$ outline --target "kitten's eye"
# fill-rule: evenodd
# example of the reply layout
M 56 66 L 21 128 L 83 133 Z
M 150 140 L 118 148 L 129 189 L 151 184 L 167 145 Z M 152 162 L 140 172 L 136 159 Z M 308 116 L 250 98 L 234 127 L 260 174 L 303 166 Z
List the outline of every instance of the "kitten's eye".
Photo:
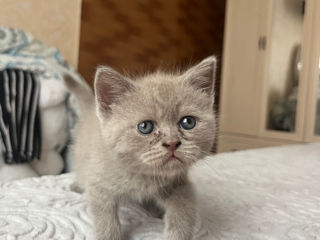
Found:
M 183 117 L 180 121 L 180 125 L 183 129 L 187 130 L 190 130 L 194 128 L 196 124 L 196 119 L 194 117 L 190 116 L 187 116 Z
M 144 121 L 140 123 L 137 125 L 137 129 L 140 133 L 145 134 L 149 134 L 153 131 L 154 127 L 153 122 L 149 120 L 145 121 Z

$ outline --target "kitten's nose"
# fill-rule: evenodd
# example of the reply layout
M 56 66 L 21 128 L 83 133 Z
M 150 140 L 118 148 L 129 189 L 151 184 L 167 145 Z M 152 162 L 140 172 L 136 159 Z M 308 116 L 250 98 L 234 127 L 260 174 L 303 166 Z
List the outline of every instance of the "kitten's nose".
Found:
M 163 146 L 169 150 L 172 151 L 176 150 L 181 144 L 181 141 L 174 141 L 172 142 L 165 142 L 161 145 Z

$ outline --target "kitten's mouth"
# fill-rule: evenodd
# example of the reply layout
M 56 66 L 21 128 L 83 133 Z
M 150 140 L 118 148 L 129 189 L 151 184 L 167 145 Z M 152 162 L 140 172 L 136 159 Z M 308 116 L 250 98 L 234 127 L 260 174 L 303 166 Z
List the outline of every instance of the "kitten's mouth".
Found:
M 181 163 L 183 163 L 183 160 L 175 155 L 174 152 L 171 152 L 170 151 L 169 156 L 164 163 L 165 164 L 169 163 L 167 162 L 171 162 L 175 161 L 175 162 L 177 161 Z

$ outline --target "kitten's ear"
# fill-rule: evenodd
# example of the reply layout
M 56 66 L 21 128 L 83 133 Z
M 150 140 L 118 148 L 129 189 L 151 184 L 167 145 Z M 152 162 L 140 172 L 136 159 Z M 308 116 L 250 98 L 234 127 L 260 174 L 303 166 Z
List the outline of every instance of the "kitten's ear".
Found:
M 94 85 L 96 97 L 97 108 L 99 117 L 100 117 L 106 114 L 111 110 L 110 105 L 116 102 L 126 92 L 134 89 L 134 87 L 130 80 L 123 76 L 119 73 L 111 68 L 102 66 L 97 69 L 95 76 L 95 80 Z
M 215 56 L 210 56 L 202 61 L 198 64 L 192 67 L 185 72 L 182 76 L 184 81 L 185 81 L 189 84 L 190 84 L 195 88 L 201 90 L 206 93 L 210 96 L 214 97 L 214 91 L 217 60 Z

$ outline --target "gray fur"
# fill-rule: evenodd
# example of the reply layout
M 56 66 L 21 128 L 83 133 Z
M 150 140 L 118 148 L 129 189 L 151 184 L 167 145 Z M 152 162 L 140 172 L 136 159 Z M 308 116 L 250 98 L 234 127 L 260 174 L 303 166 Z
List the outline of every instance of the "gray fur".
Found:
M 74 147 L 75 161 L 75 170 L 78 184 L 88 193 L 90 206 L 95 228 L 95 240 L 121 240 L 121 229 L 118 217 L 118 206 L 119 202 L 131 199 L 141 202 L 145 200 L 155 201 L 165 209 L 164 219 L 165 223 L 164 240 L 192 240 L 196 205 L 192 187 L 188 180 L 187 172 L 190 166 L 198 160 L 208 155 L 213 144 L 216 129 L 215 116 L 213 109 L 213 89 L 216 58 L 211 56 L 182 74 L 166 74 L 159 72 L 137 79 L 133 81 L 106 67 L 99 67 L 95 79 L 95 89 L 96 95 L 95 106 L 86 107 L 84 116 L 80 124 Z M 136 129 L 137 124 L 145 120 L 154 120 L 156 128 L 150 135 L 141 135 Z M 169 152 L 161 143 L 176 140 L 183 142 L 175 151 L 176 156 L 184 162 L 174 160 L 168 161 Z M 196 127 L 191 130 L 184 130 L 179 127 L 179 120 L 184 116 L 196 116 L 198 121 Z M 74 88 L 72 92 L 80 98 L 78 89 Z

